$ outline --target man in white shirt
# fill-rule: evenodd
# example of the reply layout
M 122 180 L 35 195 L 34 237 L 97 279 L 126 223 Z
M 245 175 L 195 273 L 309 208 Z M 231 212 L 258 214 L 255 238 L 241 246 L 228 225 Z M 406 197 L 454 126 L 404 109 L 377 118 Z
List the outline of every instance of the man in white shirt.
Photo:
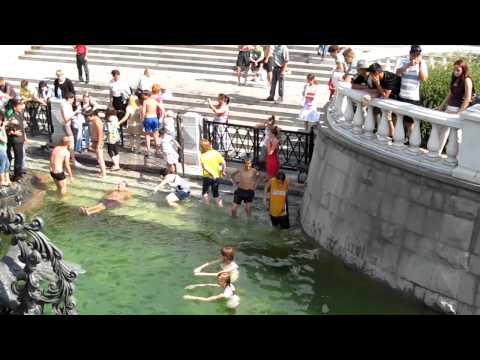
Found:
M 397 62 L 396 71 L 397 76 L 401 77 L 401 85 L 398 100 L 400 101 L 409 103 L 415 105 L 420 105 L 420 83 L 428 78 L 428 69 L 426 64 L 423 60 L 421 54 L 421 47 L 418 45 L 412 45 L 410 51 L 409 58 L 402 58 Z M 404 119 L 407 130 L 407 136 L 409 136 L 413 127 L 413 120 L 409 117 L 405 117 Z
M 153 81 L 153 79 L 151 77 L 150 71 L 147 67 L 144 71 L 144 74 L 140 77 L 137 88 L 139 90 L 142 92 L 146 90 L 151 91 L 152 91 Z

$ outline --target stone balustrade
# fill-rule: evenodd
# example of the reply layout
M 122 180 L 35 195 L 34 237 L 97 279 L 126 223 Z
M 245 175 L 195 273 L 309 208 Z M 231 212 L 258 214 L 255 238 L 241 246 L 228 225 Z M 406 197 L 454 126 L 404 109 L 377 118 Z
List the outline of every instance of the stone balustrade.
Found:
M 339 80 L 334 100 L 329 105 L 327 117 L 332 128 L 354 142 L 378 152 L 397 159 L 444 174 L 449 175 L 480 184 L 480 159 L 476 156 L 478 148 L 477 144 L 480 134 L 480 108 L 473 107 L 460 114 L 451 114 L 389 99 L 374 98 L 369 101 L 365 101 L 366 91 L 351 89 L 351 84 Z M 431 124 L 431 130 L 426 148 L 421 148 L 421 120 Z M 407 116 L 413 119 L 413 127 L 407 146 L 403 119 Z M 396 118 L 395 130 L 393 134 L 389 134 L 389 122 L 394 114 Z M 442 150 L 448 138 L 446 154 L 442 154 Z

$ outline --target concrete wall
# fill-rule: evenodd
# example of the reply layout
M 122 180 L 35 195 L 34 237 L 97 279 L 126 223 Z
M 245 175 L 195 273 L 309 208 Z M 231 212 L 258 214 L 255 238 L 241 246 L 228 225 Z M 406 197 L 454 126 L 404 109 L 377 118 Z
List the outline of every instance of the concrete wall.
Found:
M 346 141 L 324 126 L 318 133 L 301 210 L 301 223 L 305 232 L 317 242 L 370 276 L 387 282 L 391 286 L 413 295 L 429 305 L 446 311 L 462 314 L 480 314 L 480 293 L 479 289 L 480 273 L 480 193 L 478 189 L 456 180 L 441 180 L 421 169 L 407 168 Z

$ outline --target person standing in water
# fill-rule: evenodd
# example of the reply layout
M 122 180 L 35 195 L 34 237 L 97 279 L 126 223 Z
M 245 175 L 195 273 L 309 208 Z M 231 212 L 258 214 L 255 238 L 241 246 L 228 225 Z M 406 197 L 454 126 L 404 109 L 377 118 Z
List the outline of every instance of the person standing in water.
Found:
M 106 168 L 104 160 L 103 150 L 104 144 L 104 125 L 102 121 L 98 116 L 96 111 L 88 111 L 85 115 L 91 123 L 92 137 L 91 135 L 93 149 L 96 153 L 97 161 L 100 167 L 100 174 L 97 176 L 104 178 L 106 177 Z
M 209 205 L 209 189 L 212 188 L 212 194 L 218 208 L 223 208 L 223 203 L 221 198 L 219 195 L 219 180 L 222 175 L 225 175 L 226 163 L 222 155 L 217 151 L 213 149 L 209 141 L 205 139 L 203 139 L 200 144 L 202 153 L 200 157 L 200 161 L 203 172 L 202 195 L 204 203 Z
M 239 267 L 234 260 L 235 252 L 234 248 L 231 246 L 224 246 L 220 251 L 221 257 L 220 259 L 208 262 L 194 269 L 193 272 L 195 276 L 216 276 L 221 273 L 226 272 L 230 274 L 231 282 L 236 282 L 239 277 Z M 219 263 L 221 261 L 221 270 L 218 272 L 212 273 L 202 272 L 205 268 L 211 265 Z
M 235 286 L 231 283 L 231 279 L 229 274 L 225 272 L 217 274 L 217 284 L 199 284 L 189 285 L 184 288 L 189 291 L 198 287 L 219 287 L 223 288 L 223 292 L 220 294 L 208 297 L 203 297 L 187 295 L 184 295 L 183 299 L 190 300 L 195 300 L 209 302 L 226 299 L 227 300 L 226 304 L 228 308 L 232 308 L 233 309 L 238 307 L 240 303 L 240 297 L 236 294 L 236 290 Z
M 244 165 L 243 169 L 236 170 L 235 172 L 231 174 L 231 181 L 237 188 L 234 193 L 233 205 L 230 211 L 231 217 L 237 217 L 236 210 L 241 206 L 242 200 L 245 204 L 245 208 L 246 216 L 249 217 L 251 216 L 252 208 L 252 203 L 254 199 L 255 195 L 255 190 L 261 177 L 260 173 L 256 169 L 252 167 L 252 162 L 249 158 L 244 161 Z M 237 182 L 235 178 L 238 174 L 240 178 Z
M 54 148 L 51 154 L 50 165 L 50 173 L 57 187 L 57 189 L 60 195 L 65 195 L 67 191 L 66 179 L 65 172 L 66 171 L 70 178 L 72 183 L 74 179 L 70 165 L 70 155 L 69 146 L 71 146 L 71 138 L 65 135 L 62 139 L 62 144 Z
M 288 188 L 288 182 L 285 174 L 281 171 L 267 183 L 264 193 L 264 206 L 269 209 L 269 211 L 271 222 L 274 227 L 279 226 L 283 229 L 287 229 L 290 227 L 288 209 L 288 202 L 287 198 Z M 267 201 L 267 197 L 270 197 L 270 202 L 268 207 Z

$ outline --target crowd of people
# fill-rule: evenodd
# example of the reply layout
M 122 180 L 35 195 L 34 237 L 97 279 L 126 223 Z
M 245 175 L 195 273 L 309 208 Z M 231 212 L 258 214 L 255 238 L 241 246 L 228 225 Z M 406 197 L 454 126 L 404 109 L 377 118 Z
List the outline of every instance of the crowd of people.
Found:
M 420 106 L 420 87 L 422 82 L 428 80 L 428 67 L 422 56 L 421 45 L 412 45 L 409 52 L 409 56 L 401 58 L 397 61 L 394 72 L 387 71 L 378 63 L 369 64 L 364 60 L 359 60 L 353 67 L 355 54 L 351 48 L 343 48 L 337 45 L 331 45 L 328 49 L 329 54 L 335 59 L 335 69 L 329 83 L 332 98 L 335 91 L 336 80 L 350 82 L 353 89 L 366 91 L 368 93 L 364 98 L 364 106 L 373 98 L 393 99 L 402 102 Z M 467 62 L 463 58 L 454 61 L 448 94 L 436 110 L 454 114 L 462 112 L 476 101 L 476 92 Z M 450 128 L 443 126 L 439 132 L 440 145 L 439 154 L 443 151 L 449 135 Z M 405 142 L 408 146 L 414 123 L 412 118 L 404 116 L 404 124 L 406 136 Z M 393 113 L 388 122 L 389 126 L 389 136 L 393 138 L 396 122 L 396 117 Z M 461 129 L 458 129 L 459 142 L 461 142 Z

